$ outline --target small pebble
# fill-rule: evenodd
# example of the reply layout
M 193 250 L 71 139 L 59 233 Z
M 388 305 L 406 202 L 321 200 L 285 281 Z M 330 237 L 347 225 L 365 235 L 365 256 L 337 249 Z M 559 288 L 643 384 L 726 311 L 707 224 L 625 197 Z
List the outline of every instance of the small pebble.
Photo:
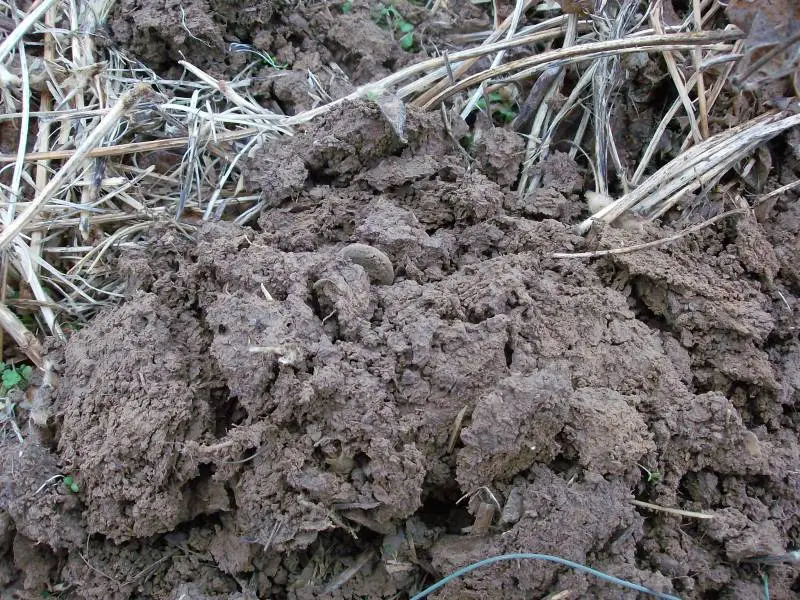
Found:
M 362 266 L 371 280 L 377 284 L 388 285 L 392 284 L 394 280 L 394 271 L 392 263 L 386 254 L 371 246 L 363 244 L 358 243 L 351 244 L 342 249 L 341 254 L 343 257 L 356 264 Z
M 522 493 L 519 487 L 516 486 L 511 489 L 501 514 L 501 522 L 508 524 L 513 524 L 517 522 L 521 519 L 524 510 Z
M 746 431 L 743 436 L 743 445 L 747 453 L 754 458 L 762 458 L 762 453 L 760 443 L 756 435 L 750 431 Z

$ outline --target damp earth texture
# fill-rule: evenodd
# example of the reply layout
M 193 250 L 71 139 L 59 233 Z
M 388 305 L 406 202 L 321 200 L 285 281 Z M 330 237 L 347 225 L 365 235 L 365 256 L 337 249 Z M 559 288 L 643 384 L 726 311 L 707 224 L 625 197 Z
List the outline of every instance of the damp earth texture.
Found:
M 12 434 L 0 444 L 0 582 L 2 598 L 162 599 L 407 599 L 457 568 L 500 553 L 531 552 L 556 555 L 679 598 L 761 599 L 766 575 L 772 599 L 797 598 L 800 576 L 792 564 L 764 566 L 748 559 L 800 549 L 800 345 L 797 319 L 800 291 L 800 205 L 796 190 L 778 196 L 761 210 L 733 216 L 668 245 L 591 259 L 563 259 L 551 255 L 623 247 L 659 239 L 684 227 L 676 214 L 662 222 L 596 227 L 585 237 L 574 226 L 589 215 L 583 193 L 594 184 L 584 159 L 561 146 L 539 168 L 540 187 L 533 198 L 521 199 L 516 187 L 527 141 L 498 120 L 408 108 L 402 138 L 374 100 L 351 100 L 247 156 L 245 187 L 269 200 L 247 227 L 222 220 L 183 227 L 166 222 L 153 228 L 148 245 L 122 251 L 116 265 L 126 278 L 125 300 L 108 307 L 49 354 L 57 370 L 47 424 L 22 447 Z M 304 4 L 210 0 L 119 0 L 108 19 L 108 38 L 164 77 L 178 76 L 183 58 L 220 78 L 231 78 L 248 58 L 226 52 L 230 41 L 244 40 L 286 67 L 258 80 L 262 102 L 289 115 L 313 107 L 306 74 L 335 62 L 346 76 L 329 81 L 334 98 L 420 59 L 391 29 L 378 24 L 368 3 Z M 439 599 L 638 598 L 638 594 L 552 563 L 514 561 L 487 567 L 450 583 L 430 597 Z M 623 163 L 640 155 L 662 115 L 665 66 L 656 55 L 651 66 L 660 74 L 636 80 L 640 95 L 619 97 L 613 122 Z M 430 15 L 425 7 L 400 0 L 393 4 L 420 36 L 492 29 L 490 5 L 455 1 L 451 11 Z M 800 172 L 797 132 L 772 140 L 768 190 L 795 180 Z M 713 516 L 702 519 L 651 510 L 631 500 Z M 56 474 L 71 475 L 77 493 L 59 479 L 41 486 Z M 706 198 L 705 218 L 723 211 Z

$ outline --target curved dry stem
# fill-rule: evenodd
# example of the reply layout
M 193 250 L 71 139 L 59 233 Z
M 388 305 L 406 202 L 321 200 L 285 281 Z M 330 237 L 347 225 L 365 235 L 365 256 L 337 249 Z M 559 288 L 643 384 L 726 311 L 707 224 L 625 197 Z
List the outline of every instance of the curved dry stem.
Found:
M 424 106 L 425 110 L 432 108 L 458 92 L 471 88 L 489 79 L 516 73 L 517 77 L 526 76 L 545 69 L 549 64 L 557 62 L 576 62 L 609 55 L 647 51 L 679 50 L 690 49 L 697 45 L 703 46 L 719 42 L 736 40 L 743 35 L 738 32 L 714 32 L 653 35 L 640 37 L 589 43 L 548 52 L 510 62 L 502 66 L 475 74 L 447 88 L 432 98 Z

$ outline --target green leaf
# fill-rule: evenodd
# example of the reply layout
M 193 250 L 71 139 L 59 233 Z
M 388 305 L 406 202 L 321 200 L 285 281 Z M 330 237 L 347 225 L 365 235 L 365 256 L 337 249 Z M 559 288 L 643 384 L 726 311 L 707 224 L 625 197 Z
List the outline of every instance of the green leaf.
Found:
M 12 369 L 8 369 L 2 372 L 2 383 L 7 389 L 11 389 L 19 384 L 23 380 L 22 376 L 16 370 Z
M 492 92 L 488 95 L 490 102 L 494 103 L 502 101 L 502 95 L 498 92 Z
M 504 122 L 509 123 L 516 118 L 516 112 L 512 109 L 506 107 L 502 107 L 495 111 L 503 117 Z
M 412 32 L 414 29 L 414 25 L 406 21 L 401 21 L 398 27 L 398 28 L 400 32 L 407 33 Z
M 385 24 L 389 22 L 391 19 L 395 19 L 402 18 L 396 8 L 392 6 L 387 7 L 381 7 L 378 13 L 378 19 L 379 25 L 382 21 Z
M 69 484 L 69 489 L 74 493 L 78 493 L 80 488 L 79 488 L 78 484 L 74 483 L 73 482 L 70 486 Z
M 23 365 L 19 370 L 22 377 L 26 382 L 29 381 L 33 373 L 33 369 L 31 365 Z
M 68 487 L 69 487 L 74 484 L 74 481 L 72 476 L 65 476 L 63 479 L 63 483 Z
M 341 12 L 347 14 L 352 12 L 353 8 L 353 2 L 349 0 L 347 0 L 341 7 Z
M 401 46 L 404 50 L 408 51 L 412 49 L 414 44 L 414 40 L 413 33 L 407 33 L 401 37 L 399 41 Z

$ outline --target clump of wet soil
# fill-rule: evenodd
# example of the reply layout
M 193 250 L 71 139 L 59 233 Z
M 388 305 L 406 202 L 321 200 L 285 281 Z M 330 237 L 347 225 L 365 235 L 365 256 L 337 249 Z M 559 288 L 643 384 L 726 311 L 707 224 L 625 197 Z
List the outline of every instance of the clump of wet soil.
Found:
M 415 61 L 426 46 L 449 44 L 447 37 L 452 34 L 490 29 L 491 21 L 485 10 L 466 0 L 452 0 L 448 10 L 440 10 L 433 19 L 426 7 L 404 0 L 393 0 L 380 3 L 363 0 L 316 3 L 294 3 L 266 0 L 251 3 L 238 0 L 198 0 L 189 2 L 174 0 L 119 0 L 109 18 L 107 44 L 123 47 L 131 56 L 168 79 L 179 78 L 182 70 L 177 61 L 185 60 L 217 77 L 232 80 L 253 60 L 261 63 L 249 75 L 255 97 L 273 110 L 295 113 L 310 107 L 313 101 L 309 95 L 308 72 L 313 73 L 322 80 L 327 93 L 334 98 L 346 95 L 357 85 L 377 80 Z M 405 21 L 414 26 L 415 45 L 407 50 L 402 48 L 380 10 L 391 5 Z M 257 53 L 269 58 L 260 61 Z
M 782 216 L 762 225 L 750 217 L 666 248 L 603 259 L 594 264 L 550 259 L 551 252 L 582 248 L 585 242 L 560 221 L 522 218 L 513 192 L 496 182 L 496 167 L 466 162 L 437 115 L 410 113 L 405 145 L 374 105 L 348 104 L 279 148 L 266 148 L 251 161 L 252 186 L 274 191 L 256 230 L 221 223 L 205 226 L 191 239 L 173 226 L 160 227 L 148 252 L 127 254 L 120 266 L 129 276 L 129 300 L 106 311 L 64 347 L 53 411 L 56 428 L 51 445 L 5 441 L 2 453 L 4 550 L 11 559 L 3 578 L 31 591 L 62 585 L 77 597 L 336 597 L 384 597 L 411 592 L 433 577 L 492 554 L 519 551 L 550 553 L 585 563 L 660 590 L 693 597 L 756 585 L 756 571 L 738 561 L 797 547 L 797 359 L 800 350 L 781 297 L 794 303 L 796 283 L 783 256 L 790 239 L 777 233 Z M 440 598 L 529 597 L 565 589 L 592 597 L 619 597 L 619 590 L 549 564 L 495 566 L 444 588 Z M 371 245 L 392 260 L 393 284 L 379 285 L 340 251 L 351 242 Z M 598 247 L 622 246 L 659 233 L 652 225 L 638 231 L 606 227 L 598 236 Z M 714 520 L 687 520 L 631 506 L 631 498 L 715 514 Z M 791 597 L 793 574 L 778 568 L 770 576 L 773 597 Z M 37 489 L 57 472 L 72 474 L 81 487 L 75 495 L 56 482 Z M 563 177 L 553 179 L 554 193 L 567 193 Z M 483 523 L 475 517 L 493 508 L 495 515 Z
M 51 355 L 59 372 L 47 430 L 30 425 L 24 445 L 8 436 L 0 451 L 0 586 L 28 596 L 44 593 L 80 598 L 404 598 L 458 567 L 499 553 L 534 552 L 558 555 L 658 590 L 689 598 L 758 598 L 762 575 L 746 558 L 800 548 L 800 504 L 797 403 L 800 398 L 800 345 L 796 330 L 798 202 L 788 195 L 760 211 L 666 246 L 589 261 L 553 259 L 552 252 L 621 247 L 664 236 L 654 225 L 601 229 L 587 242 L 570 228 L 580 217 L 585 174 L 567 154 L 556 152 L 541 168 L 542 190 L 522 203 L 513 189 L 524 147 L 515 135 L 479 122 L 468 153 L 459 144 L 468 132 L 465 123 L 410 111 L 402 141 L 374 103 L 347 103 L 291 138 L 262 149 L 247 165 L 248 187 L 263 192 L 267 204 L 254 228 L 209 223 L 193 233 L 169 224 L 156 227 L 147 251 L 128 250 L 118 265 L 128 278 L 127 301 L 108 309 Z M 185 5 L 188 30 L 220 48 L 235 38 L 275 52 L 280 25 L 247 40 L 259 26 L 282 19 L 309 36 L 290 41 L 298 62 L 316 51 L 322 61 L 345 59 L 355 82 L 396 66 L 396 43 L 382 53 L 331 55 L 303 46 L 327 29 L 322 46 L 333 47 L 363 15 L 332 15 L 317 6 L 288 16 L 269 2 L 233 11 L 224 20 L 213 3 Z M 437 592 L 436 598 L 529 598 L 569 590 L 573 597 L 614 598 L 635 596 L 568 569 L 544 563 L 506 563 L 475 572 Z M 120 40 L 146 26 L 164 45 L 141 57 L 169 69 L 176 53 L 193 47 L 199 65 L 208 52 L 161 20 L 150 27 L 136 15 L 152 5 L 122 3 L 111 23 Z M 384 286 L 341 250 L 353 243 L 371 245 L 393 263 L 393 282 Z M 777 566 L 768 570 L 772 598 L 793 598 L 800 588 L 795 571 Z M 633 506 L 632 499 L 714 515 L 710 520 L 682 518 Z M 797 166 L 789 159 L 777 165 L 779 184 L 789 180 Z M 76 494 L 53 475 L 72 476 L 80 488 Z

